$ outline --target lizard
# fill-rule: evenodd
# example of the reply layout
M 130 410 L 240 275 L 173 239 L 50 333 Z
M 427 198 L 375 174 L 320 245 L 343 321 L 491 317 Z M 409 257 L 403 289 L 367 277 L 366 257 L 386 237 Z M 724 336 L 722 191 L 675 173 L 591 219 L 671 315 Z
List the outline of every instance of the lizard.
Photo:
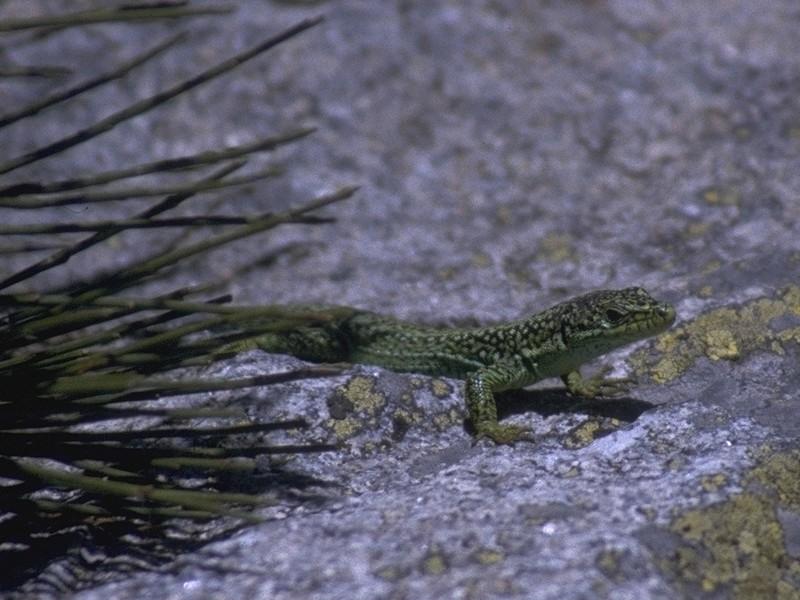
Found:
M 546 378 L 560 377 L 571 394 L 589 399 L 623 393 L 631 379 L 606 379 L 607 368 L 591 378 L 583 378 L 579 370 L 580 365 L 619 347 L 663 332 L 675 321 L 676 313 L 672 305 L 657 301 L 640 286 L 622 289 L 594 291 L 571 299 L 523 319 L 491 326 L 464 328 L 440 328 L 409 323 L 367 311 L 337 307 L 339 317 L 319 323 L 300 326 L 285 332 L 263 334 L 238 344 L 236 351 L 256 348 L 275 353 L 285 353 L 310 362 L 344 362 L 376 365 L 398 372 L 409 372 L 464 380 L 468 416 L 478 438 L 488 438 L 501 445 L 532 438 L 524 427 L 499 423 L 494 393 L 525 387 Z M 310 306 L 298 305 L 287 310 L 309 310 Z

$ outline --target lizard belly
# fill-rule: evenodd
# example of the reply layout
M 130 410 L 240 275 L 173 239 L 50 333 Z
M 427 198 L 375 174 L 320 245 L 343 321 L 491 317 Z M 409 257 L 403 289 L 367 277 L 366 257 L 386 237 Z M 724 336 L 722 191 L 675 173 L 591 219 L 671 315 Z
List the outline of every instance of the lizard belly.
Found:
M 396 349 L 372 348 L 367 347 L 353 351 L 350 357 L 351 362 L 370 364 L 384 367 L 397 372 L 411 372 L 429 375 L 449 377 L 463 379 L 469 374 L 484 366 L 480 363 L 460 356 L 439 352 Z
M 564 374 L 568 373 L 579 368 L 583 361 L 567 355 L 561 356 L 553 356 L 539 362 L 539 368 L 542 378 L 559 377 Z

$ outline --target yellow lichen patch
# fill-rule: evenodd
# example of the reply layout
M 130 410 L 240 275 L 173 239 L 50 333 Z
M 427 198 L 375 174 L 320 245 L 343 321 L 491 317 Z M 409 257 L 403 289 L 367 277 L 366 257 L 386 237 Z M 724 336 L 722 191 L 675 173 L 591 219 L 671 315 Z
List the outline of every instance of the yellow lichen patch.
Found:
M 492 258 L 487 254 L 483 252 L 477 252 L 472 255 L 471 259 L 471 263 L 473 267 L 478 268 L 485 268 L 491 266 L 492 262 Z
M 603 420 L 595 418 L 590 418 L 571 430 L 564 439 L 562 444 L 565 448 L 572 449 L 579 449 L 587 446 L 597 439 L 618 428 L 622 423 L 617 419 L 613 419 Z
M 436 398 L 442 399 L 448 397 L 452 392 L 452 388 L 445 380 L 435 378 L 430 380 L 430 385 L 431 391 Z
M 701 273 L 706 274 L 712 273 L 720 268 L 722 264 L 718 259 L 711 259 L 701 268 Z
M 778 591 L 778 584 L 786 574 L 786 568 L 792 561 L 785 551 L 782 530 L 774 509 L 766 498 L 745 492 L 725 502 L 686 512 L 673 521 L 670 529 L 683 539 L 683 543 L 664 565 L 685 582 L 697 585 L 707 592 L 731 585 L 734 598 L 775 598 Z
M 713 205 L 738 205 L 740 200 L 740 195 L 736 190 L 729 188 L 710 187 L 702 191 L 701 196 L 706 203 Z
M 698 295 L 704 298 L 710 298 L 713 294 L 713 289 L 710 285 L 706 285 L 699 289 L 698 291 Z
M 439 549 L 433 549 L 424 559 L 422 563 L 422 568 L 423 572 L 429 575 L 439 575 L 447 571 L 448 565 L 446 558 Z
M 595 558 L 595 564 L 600 572 L 604 574 L 607 578 L 616 582 L 624 581 L 623 566 L 628 557 L 626 552 L 615 548 L 607 548 L 600 551 Z
M 708 231 L 710 227 L 710 223 L 696 222 L 694 223 L 690 223 L 685 231 L 686 237 L 695 238 L 704 236 Z
M 364 426 L 358 420 L 350 417 L 343 419 L 333 419 L 329 420 L 328 424 L 338 439 L 342 440 L 350 438 L 361 430 Z
M 726 501 L 686 512 L 673 520 L 670 529 L 682 538 L 682 542 L 675 552 L 661 562 L 664 568 L 673 572 L 684 582 L 696 585 L 708 592 L 731 589 L 733 598 L 799 598 L 800 592 L 797 583 L 800 572 L 800 560 L 786 552 L 785 533 L 777 516 L 777 507 L 796 512 L 800 511 L 800 450 L 776 453 L 766 446 L 754 453 L 759 464 L 749 472 L 742 482 L 747 491 L 733 496 Z M 718 474 L 703 479 L 703 487 L 717 488 L 725 484 L 726 476 Z
M 404 409 L 400 408 L 393 413 L 393 418 L 403 421 L 408 424 L 419 423 L 422 419 L 422 413 L 415 411 L 411 411 Z
M 664 383 L 676 378 L 693 364 L 699 357 L 704 356 L 713 360 L 737 360 L 758 349 L 782 354 L 786 342 L 800 342 L 800 328 L 796 327 L 776 332 L 772 331 L 770 324 L 773 320 L 787 315 L 800 316 L 800 287 L 790 286 L 772 298 L 765 297 L 750 301 L 737 308 L 726 307 L 710 311 L 662 335 L 656 343 L 655 349 L 659 356 L 652 358 L 643 351 L 634 355 L 632 361 L 639 370 L 647 370 L 656 382 Z
M 569 235 L 552 232 L 544 236 L 539 245 L 539 251 L 549 262 L 560 263 L 575 260 L 576 254 L 572 238 Z
M 714 360 L 718 360 L 722 359 L 733 360 L 740 358 L 740 352 L 734 336 L 731 331 L 724 329 L 718 329 L 706 332 L 703 340 L 706 347 L 706 355 Z
M 800 316 L 800 287 L 795 286 L 791 286 L 785 290 L 783 296 L 783 301 L 794 315 Z
M 685 337 L 683 334 L 683 328 L 681 327 L 674 331 L 668 332 L 657 338 L 656 345 L 656 350 L 662 353 L 668 353 L 674 351 L 679 346 L 681 337 Z M 679 331 L 681 333 L 680 337 L 675 331 Z
M 381 579 L 390 582 L 394 582 L 398 581 L 407 575 L 404 569 L 396 566 L 385 566 L 375 571 L 374 574 Z
M 752 470 L 749 480 L 757 483 L 776 495 L 781 505 L 795 512 L 800 512 L 800 451 L 797 450 L 783 453 L 777 453 L 764 459 L 760 465 Z
M 789 342 L 800 343 L 800 327 L 786 329 L 780 332 L 777 337 L 780 342 Z
M 332 418 L 328 421 L 328 425 L 339 439 L 348 439 L 363 429 L 366 421 L 374 422 L 376 417 L 386 403 L 385 397 L 375 389 L 375 383 L 373 379 L 360 375 L 352 378 L 344 385 L 337 388 L 334 396 L 328 403 Z
M 462 414 L 454 409 L 452 409 L 447 412 L 433 415 L 433 423 L 437 430 L 438 431 L 443 431 L 455 425 L 460 424 L 463 419 Z
M 573 429 L 564 441 L 564 445 L 569 448 L 577 448 L 584 447 L 593 442 L 600 430 L 600 423 L 595 420 L 588 420 L 577 427 Z
M 351 402 L 357 411 L 365 413 L 371 416 L 376 414 L 386 404 L 386 400 L 384 396 L 375 390 L 375 383 L 372 378 L 361 376 L 356 376 L 351 379 L 343 386 L 337 389 L 337 393 L 340 393 Z
M 702 488 L 707 492 L 716 492 L 727 483 L 727 477 L 721 473 L 717 473 L 717 474 L 706 476 L 702 478 L 701 483 Z
M 499 551 L 487 548 L 482 548 L 475 552 L 474 557 L 477 563 L 487 566 L 499 563 L 505 559 L 505 555 Z

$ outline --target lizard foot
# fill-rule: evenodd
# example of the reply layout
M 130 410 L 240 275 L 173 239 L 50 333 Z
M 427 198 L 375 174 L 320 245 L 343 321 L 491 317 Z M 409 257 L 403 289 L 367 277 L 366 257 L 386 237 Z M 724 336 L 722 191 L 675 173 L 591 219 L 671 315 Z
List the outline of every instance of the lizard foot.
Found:
M 497 444 L 506 444 L 514 446 L 515 442 L 522 441 L 535 442 L 534 437 L 527 428 L 513 425 L 501 425 L 497 423 L 485 424 L 479 427 L 476 436 L 476 440 L 483 438 L 488 438 Z
M 600 372 L 591 377 L 583 380 L 578 373 L 578 377 L 573 377 L 571 373 L 565 380 L 571 393 L 575 395 L 590 399 L 598 397 L 608 397 L 617 396 L 626 393 L 630 384 L 635 383 L 635 379 L 629 377 L 619 378 L 606 378 L 606 375 L 613 369 L 607 366 L 602 368 Z

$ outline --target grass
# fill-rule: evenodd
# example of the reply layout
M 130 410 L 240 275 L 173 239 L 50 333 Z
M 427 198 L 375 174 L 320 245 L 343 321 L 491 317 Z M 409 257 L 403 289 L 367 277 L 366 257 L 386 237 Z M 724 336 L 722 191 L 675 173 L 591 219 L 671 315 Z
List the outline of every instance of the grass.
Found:
M 347 186 L 283 211 L 258 214 L 170 216 L 187 201 L 246 183 L 256 185 L 285 171 L 274 164 L 244 175 L 234 175 L 255 156 L 289 144 L 308 143 L 314 128 L 291 126 L 236 146 L 219 148 L 56 180 L 7 178 L 19 169 L 59 155 L 236 69 L 321 23 L 322 18 L 313 18 L 270 36 L 250 48 L 215 65 L 31 151 L 6 158 L 0 165 L 0 208 L 33 218 L 0 225 L 5 251 L 25 258 L 26 265 L 0 279 L 0 497 L 3 509 L 0 530 L 5 575 L 0 589 L 13 589 L 41 572 L 45 565 L 91 539 L 94 546 L 112 530 L 118 537 L 135 534 L 140 542 L 122 552 L 139 566 L 180 551 L 164 533 L 177 522 L 225 518 L 236 524 L 260 520 L 254 509 L 285 501 L 280 474 L 259 473 L 257 457 L 335 450 L 324 442 L 274 443 L 267 436 L 308 426 L 301 414 L 273 422 L 254 422 L 239 408 L 192 402 L 180 407 L 168 398 L 256 387 L 338 374 L 336 366 L 318 366 L 241 378 L 198 377 L 196 369 L 229 357 L 217 349 L 235 340 L 332 318 L 330 314 L 283 310 L 278 306 L 235 306 L 227 294 L 208 297 L 214 281 L 164 292 L 155 297 L 134 293 L 192 259 L 231 243 L 289 225 L 317 228 L 333 221 L 322 209 L 351 197 L 358 188 Z M 29 31 L 28 44 L 69 27 L 123 20 L 141 26 L 156 18 L 223 17 L 233 9 L 229 5 L 193 7 L 186 2 L 164 2 L 141 8 L 121 7 L 27 19 L 3 19 L 0 32 Z M 187 41 L 184 33 L 163 40 L 107 73 L 81 78 L 24 106 L 3 108 L 0 129 L 36 118 L 57 118 L 60 106 L 126 77 Z M 91 273 L 58 289 L 44 283 L 73 257 L 102 251 L 108 240 L 134 228 L 163 235 L 176 232 L 169 248 L 134 261 L 115 273 Z M 54 220 L 52 207 L 112 201 L 125 205 L 125 217 L 102 220 Z M 165 173 L 180 177 L 171 184 L 125 184 L 128 179 Z M 243 489 L 242 473 L 264 484 L 256 491 Z M 201 228 L 208 233 L 193 242 L 184 232 Z M 84 236 L 64 243 L 59 235 Z M 302 477 L 290 476 L 293 489 Z

